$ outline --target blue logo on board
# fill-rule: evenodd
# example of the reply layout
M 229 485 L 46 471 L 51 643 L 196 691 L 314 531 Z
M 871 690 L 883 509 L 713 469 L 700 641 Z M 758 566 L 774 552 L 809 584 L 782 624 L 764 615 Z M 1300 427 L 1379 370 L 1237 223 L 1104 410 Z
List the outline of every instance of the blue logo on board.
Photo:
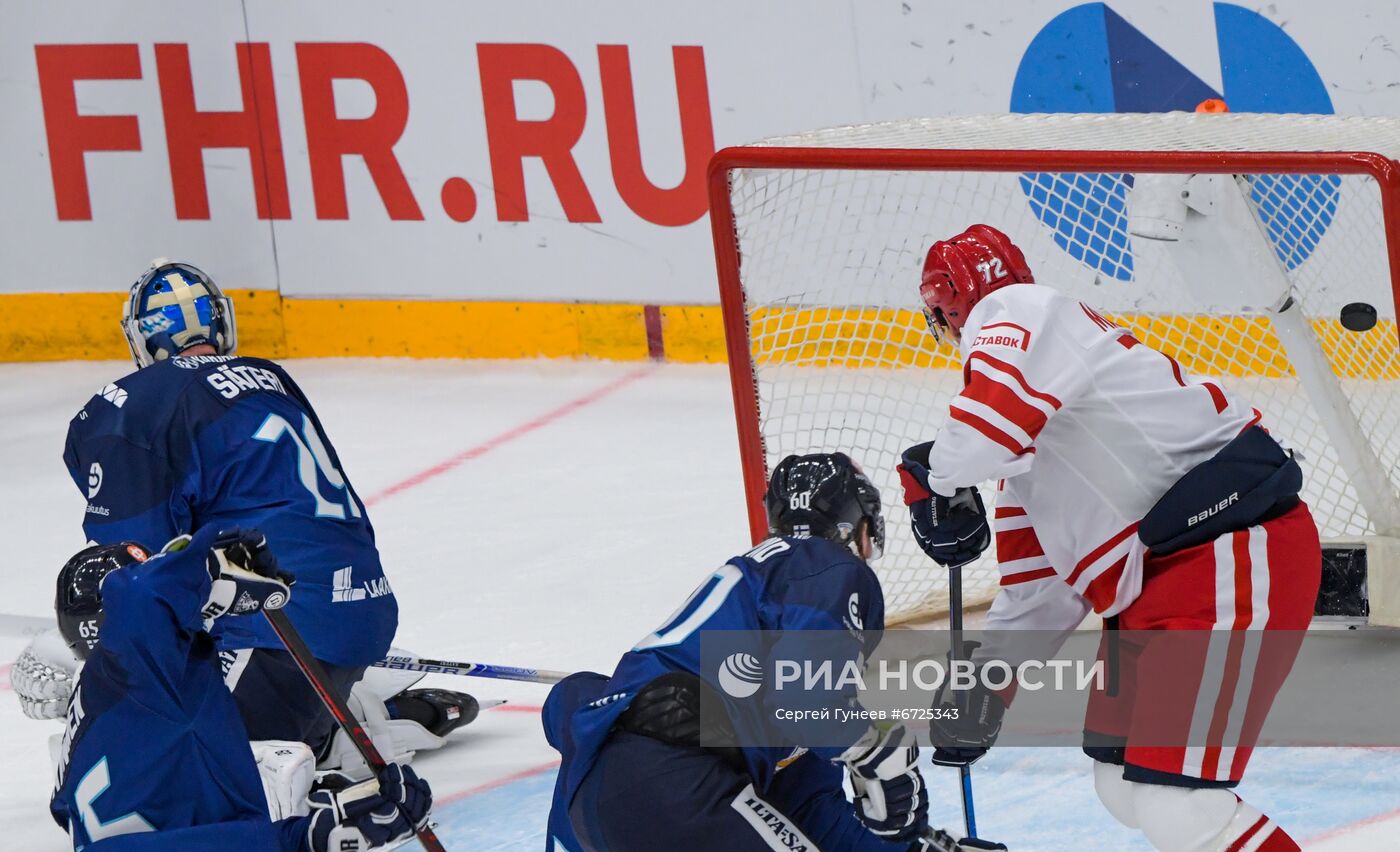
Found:
M 1214 2 L 1213 9 L 1223 93 L 1201 79 L 1106 4 L 1100 2 L 1078 5 L 1053 18 L 1032 40 L 1019 64 L 1009 105 L 1012 112 L 1138 112 L 1191 111 L 1205 99 L 1222 98 L 1233 112 L 1313 113 L 1330 114 L 1334 111 L 1323 80 L 1301 48 L 1280 27 L 1258 13 L 1232 3 Z M 1020 183 L 1037 218 L 1054 232 L 1056 242 L 1073 257 L 1109 277 L 1125 281 L 1133 278 L 1133 256 L 1127 226 L 1126 200 L 1133 176 L 1120 174 L 1031 174 L 1022 175 Z M 1291 269 L 1310 256 L 1335 214 L 1341 181 L 1335 176 L 1260 176 L 1251 178 L 1252 194 L 1280 259 Z

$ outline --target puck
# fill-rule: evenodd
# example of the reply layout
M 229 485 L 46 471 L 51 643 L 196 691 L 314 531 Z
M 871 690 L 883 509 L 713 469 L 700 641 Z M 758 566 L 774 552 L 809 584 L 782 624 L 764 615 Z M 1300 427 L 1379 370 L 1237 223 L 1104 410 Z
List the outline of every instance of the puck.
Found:
M 1354 332 L 1365 332 L 1373 328 L 1377 322 L 1377 312 L 1375 307 L 1370 304 L 1362 302 L 1354 302 L 1343 306 L 1340 312 L 1340 322 L 1347 329 Z

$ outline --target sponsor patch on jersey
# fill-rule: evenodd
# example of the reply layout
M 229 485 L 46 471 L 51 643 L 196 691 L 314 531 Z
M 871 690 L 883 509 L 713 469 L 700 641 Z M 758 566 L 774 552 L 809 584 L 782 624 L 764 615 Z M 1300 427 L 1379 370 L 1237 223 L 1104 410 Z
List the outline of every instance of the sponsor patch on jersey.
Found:
M 778 852 L 816 852 L 820 848 L 806 837 L 793 821 L 757 795 L 751 783 L 741 791 L 731 803 L 731 807 L 751 826 L 769 848 Z
M 116 384 L 112 383 L 103 387 L 99 393 L 106 400 L 119 409 L 123 407 L 128 397 L 128 393 Z
M 1027 351 L 1031 337 L 1031 333 L 1023 327 L 1013 323 L 1004 322 L 990 324 L 982 327 L 972 344 L 972 349 L 989 348 L 1003 348 Z

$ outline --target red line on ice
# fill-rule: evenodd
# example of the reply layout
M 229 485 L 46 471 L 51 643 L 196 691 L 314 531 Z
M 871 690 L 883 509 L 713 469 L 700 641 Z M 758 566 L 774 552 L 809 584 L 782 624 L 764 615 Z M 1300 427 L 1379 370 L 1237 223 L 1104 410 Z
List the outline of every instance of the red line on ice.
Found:
M 542 706 L 526 705 L 519 705 L 506 703 L 489 709 L 495 710 L 513 712 L 542 713 Z
M 438 807 L 468 798 L 475 795 L 485 792 L 556 769 L 560 764 L 561 760 L 554 760 L 547 763 L 525 769 L 482 784 L 467 790 L 434 798 L 433 806 Z
M 12 687 L 9 675 L 13 664 L 5 663 L 7 664 L 0 664 L 0 691 L 7 691 L 12 689 Z
M 1376 814 L 1358 821 L 1333 828 L 1322 833 L 1305 839 L 1302 844 L 1309 846 L 1340 837 L 1369 826 L 1393 819 L 1400 819 L 1400 807 L 1392 810 Z
M 541 415 L 514 427 L 386 488 L 364 500 L 365 505 L 369 506 L 444 474 L 501 446 L 544 427 L 600 400 L 654 371 L 655 367 L 650 365 L 633 371 Z

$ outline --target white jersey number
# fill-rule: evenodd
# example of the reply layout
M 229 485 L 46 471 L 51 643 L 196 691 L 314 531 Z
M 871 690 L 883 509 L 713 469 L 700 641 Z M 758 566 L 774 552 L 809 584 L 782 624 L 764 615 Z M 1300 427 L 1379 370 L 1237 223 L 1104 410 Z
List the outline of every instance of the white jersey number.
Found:
M 90 841 L 94 842 L 115 836 L 156 831 L 154 827 L 143 817 L 134 811 L 111 820 L 104 821 L 98 817 L 95 811 L 95 802 L 110 786 L 110 775 L 105 755 L 80 781 L 75 788 L 74 797 L 78 804 L 80 819 Z
M 731 564 L 727 564 L 707 578 L 667 620 L 661 627 L 641 640 L 633 649 L 637 651 L 680 644 L 713 615 L 723 604 L 728 595 L 743 577 L 740 569 Z
M 298 452 L 298 475 L 302 484 L 315 500 L 317 517 L 331 517 L 343 519 L 347 516 L 345 506 L 327 499 L 321 494 L 317 475 L 318 470 L 334 488 L 345 492 L 344 500 L 352 516 L 358 518 L 362 516 L 356 497 L 347 489 L 343 475 L 332 463 L 325 447 L 308 415 L 303 415 L 303 424 L 300 436 L 285 418 L 276 414 L 270 414 L 252 437 L 257 440 L 275 444 L 285 433 L 293 442 Z

